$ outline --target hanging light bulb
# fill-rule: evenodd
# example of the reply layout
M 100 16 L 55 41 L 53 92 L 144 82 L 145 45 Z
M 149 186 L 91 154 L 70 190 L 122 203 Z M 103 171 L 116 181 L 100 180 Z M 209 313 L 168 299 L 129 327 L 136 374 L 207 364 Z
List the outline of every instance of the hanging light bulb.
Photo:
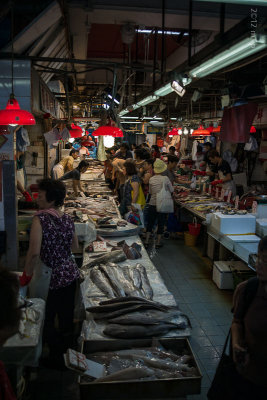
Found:
M 188 134 L 188 129 L 185 127 L 183 132 L 185 136 L 186 135 Z
M 180 127 L 178 130 L 178 134 L 181 135 L 182 135 L 182 129 Z
M 190 131 L 191 136 L 193 132 L 195 130 L 191 128 Z
M 76 138 L 70 138 L 67 140 L 71 143 L 73 143 L 75 139 Z
M 112 136 L 104 136 L 103 138 L 104 142 L 104 146 L 108 148 L 109 148 L 113 147 L 115 142 L 115 138 Z

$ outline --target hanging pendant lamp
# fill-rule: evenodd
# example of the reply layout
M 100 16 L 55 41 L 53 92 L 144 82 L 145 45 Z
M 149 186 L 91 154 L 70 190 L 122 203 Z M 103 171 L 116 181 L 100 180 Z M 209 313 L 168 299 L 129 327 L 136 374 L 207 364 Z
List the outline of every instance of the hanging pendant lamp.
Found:
M 250 131 L 250 133 L 256 133 L 256 128 L 253 126 L 251 126 Z
M 220 133 L 221 129 L 221 128 L 220 124 L 218 127 L 212 129 L 214 130 L 211 132 L 216 133 Z
M 123 133 L 122 130 L 117 127 L 115 127 L 108 125 L 103 125 L 105 126 L 101 126 L 95 130 L 91 135 L 96 137 L 99 136 L 111 136 L 115 138 L 116 137 L 123 137 Z
M 35 125 L 36 123 L 34 116 L 29 112 L 25 110 L 21 110 L 18 101 L 15 99 L 14 94 L 11 94 L 6 107 L 4 110 L 0 110 L 0 125 L 8 125 L 12 126 L 21 125 Z
M 205 129 L 204 129 L 203 125 L 200 125 L 198 129 L 197 129 L 192 132 L 192 136 L 210 136 L 210 134 L 211 134 L 209 130 Z
M 78 138 L 82 137 L 83 133 L 83 132 L 82 128 L 77 125 L 76 125 L 72 123 L 71 125 L 71 129 L 69 131 L 71 138 Z
M 173 128 L 172 130 L 168 132 L 168 136 L 170 137 L 179 135 L 178 134 L 178 129 L 177 128 Z

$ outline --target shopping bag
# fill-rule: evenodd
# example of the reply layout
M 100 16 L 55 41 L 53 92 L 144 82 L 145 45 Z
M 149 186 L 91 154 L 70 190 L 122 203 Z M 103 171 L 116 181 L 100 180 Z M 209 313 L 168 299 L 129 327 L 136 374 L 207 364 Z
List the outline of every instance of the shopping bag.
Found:
M 141 207 L 142 208 L 145 206 L 146 202 L 146 201 L 143 191 L 141 184 L 139 184 L 138 198 L 137 199 L 136 204 L 139 204 Z M 131 197 L 133 200 L 133 189 L 131 192 Z M 131 184 L 131 181 L 130 182 Z
M 34 271 L 33 276 L 30 282 L 28 287 L 29 297 L 32 298 L 41 298 L 46 301 L 48 294 L 50 283 L 52 273 L 52 269 L 48 267 L 47 267 L 40 259 Z
M 173 213 L 174 211 L 174 205 L 172 197 L 170 191 L 166 189 L 166 180 L 164 180 L 162 184 L 162 188 L 156 196 L 156 206 L 157 212 L 164 213 Z M 169 178 L 167 177 L 166 177 L 167 179 Z

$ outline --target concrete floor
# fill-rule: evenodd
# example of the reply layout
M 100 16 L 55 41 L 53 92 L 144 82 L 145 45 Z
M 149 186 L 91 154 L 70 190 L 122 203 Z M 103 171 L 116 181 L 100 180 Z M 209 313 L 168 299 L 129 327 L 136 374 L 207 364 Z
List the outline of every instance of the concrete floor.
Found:
M 212 280 L 212 263 L 206 258 L 201 257 L 201 252 L 196 248 L 188 247 L 184 245 L 184 241 L 180 239 L 171 239 L 169 240 L 164 240 L 164 246 L 159 250 L 152 257 L 153 262 L 157 268 L 165 282 L 166 286 L 175 298 L 177 303 L 182 311 L 187 314 L 190 319 L 193 328 L 190 340 L 191 345 L 196 357 L 203 376 L 201 395 L 188 396 L 187 400 L 207 399 L 206 394 L 214 375 L 231 321 L 232 291 L 219 290 Z
M 222 349 L 231 321 L 231 310 L 232 292 L 219 290 L 212 280 L 211 263 L 208 259 L 203 259 L 197 249 L 185 246 L 183 240 L 168 239 L 164 241 L 164 246 L 155 253 L 151 253 L 152 260 L 163 278 L 168 289 L 174 296 L 181 310 L 189 316 L 193 327 L 190 342 L 203 375 L 201 395 L 188 396 L 187 400 L 207 399 L 206 394 L 216 369 Z M 24 400 L 79 400 L 79 393 L 76 374 L 71 371 L 60 371 L 44 369 L 37 369 L 35 374 L 31 374 L 31 380 Z

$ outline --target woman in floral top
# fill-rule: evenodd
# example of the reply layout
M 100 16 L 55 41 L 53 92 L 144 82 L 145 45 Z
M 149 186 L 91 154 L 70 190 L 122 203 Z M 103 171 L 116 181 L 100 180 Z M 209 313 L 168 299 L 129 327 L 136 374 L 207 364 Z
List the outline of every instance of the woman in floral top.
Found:
M 60 211 L 60 207 L 63 205 L 66 194 L 66 188 L 63 182 L 44 179 L 39 182 L 39 193 L 37 201 L 40 209 L 36 214 L 33 219 L 30 236 L 29 248 L 26 259 L 25 269 L 21 280 L 21 284 L 27 284 L 30 280 L 36 265 L 39 259 L 47 266 L 52 269 L 51 281 L 46 306 L 46 312 L 44 330 L 44 340 L 49 345 L 50 353 L 54 357 L 60 356 L 67 348 L 71 346 L 73 326 L 74 300 L 76 285 L 76 281 L 79 277 L 79 271 L 72 257 L 72 251 L 78 249 L 78 242 L 73 221 L 69 216 Z M 56 315 L 58 319 L 59 333 L 55 327 L 55 321 Z

